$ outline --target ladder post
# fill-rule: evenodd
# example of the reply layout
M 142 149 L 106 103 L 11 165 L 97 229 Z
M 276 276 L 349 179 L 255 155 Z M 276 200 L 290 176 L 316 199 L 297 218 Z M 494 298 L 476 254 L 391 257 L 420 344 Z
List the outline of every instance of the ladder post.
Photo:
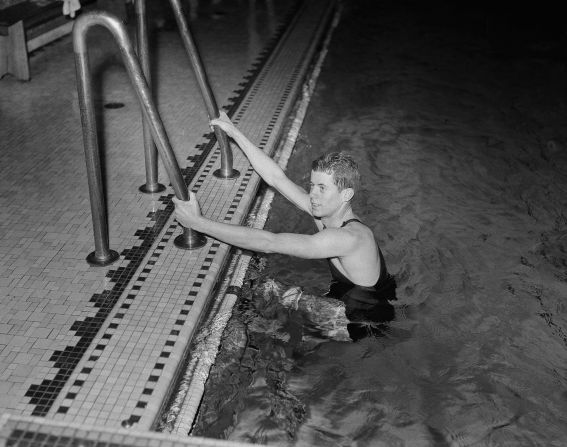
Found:
M 180 0 L 169 0 L 178 26 L 182 41 L 196 77 L 207 111 L 210 120 L 219 117 L 219 110 L 205 71 L 197 48 L 182 10 Z M 231 149 L 225 132 L 217 126 L 214 126 L 214 132 L 220 147 L 221 155 L 221 168 L 214 172 L 215 176 L 222 179 L 232 179 L 239 176 L 240 172 L 233 168 L 233 158 Z
M 158 153 L 152 137 L 150 128 L 145 118 L 142 123 L 146 177 L 146 183 L 138 188 L 140 192 L 149 194 L 162 192 L 167 188 L 158 182 Z M 147 21 L 147 15 L 146 0 L 135 0 L 137 53 L 148 87 L 151 89 L 152 82 L 151 77 L 151 66 L 149 52 L 149 35 Z

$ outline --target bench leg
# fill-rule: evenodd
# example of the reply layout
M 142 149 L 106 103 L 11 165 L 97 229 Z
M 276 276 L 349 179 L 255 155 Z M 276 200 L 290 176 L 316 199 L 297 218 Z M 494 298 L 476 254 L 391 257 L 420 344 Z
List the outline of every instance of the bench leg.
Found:
M 26 39 L 23 21 L 20 21 L 9 27 L 7 47 L 8 57 L 7 63 L 8 72 L 14 75 L 17 79 L 28 81 L 30 78 L 30 74 Z

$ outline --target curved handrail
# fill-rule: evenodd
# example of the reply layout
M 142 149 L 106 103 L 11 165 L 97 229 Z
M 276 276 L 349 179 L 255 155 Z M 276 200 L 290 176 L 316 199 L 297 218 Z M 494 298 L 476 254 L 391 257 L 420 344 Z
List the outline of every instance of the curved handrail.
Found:
M 75 21 L 73 29 L 73 45 L 75 56 L 76 74 L 89 188 L 95 243 L 95 251 L 86 258 L 91 265 L 107 265 L 119 258 L 117 253 L 108 248 L 108 229 L 103 189 L 100 155 L 98 144 L 92 86 L 92 77 L 90 72 L 86 39 L 87 31 L 94 26 L 102 26 L 108 29 L 116 40 L 131 82 L 137 95 L 145 117 L 177 198 L 185 201 L 189 199 L 187 188 L 167 135 L 165 128 L 153 101 L 139 62 L 124 25 L 118 18 L 104 11 L 92 11 L 82 15 Z M 183 234 L 175 240 L 177 246 L 184 248 L 197 248 L 203 245 L 205 238 L 200 234 L 184 226 Z

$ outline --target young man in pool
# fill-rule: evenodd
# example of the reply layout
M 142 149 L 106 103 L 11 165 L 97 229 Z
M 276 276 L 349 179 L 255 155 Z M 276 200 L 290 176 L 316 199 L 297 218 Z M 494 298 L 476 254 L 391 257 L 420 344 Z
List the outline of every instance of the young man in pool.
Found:
M 393 317 L 393 308 L 387 301 L 395 299 L 395 279 L 387 272 L 384 259 L 371 230 L 358 219 L 351 207 L 351 202 L 359 183 L 359 173 L 357 165 L 351 157 L 343 153 L 330 153 L 313 161 L 309 192 L 291 181 L 277 164 L 237 129 L 225 113 L 221 112 L 220 117 L 211 121 L 211 125 L 217 125 L 237 143 L 249 160 L 254 169 L 266 183 L 275 189 L 300 209 L 311 215 L 319 231 L 314 234 L 277 233 L 214 221 L 202 216 L 195 194 L 190 191 L 190 200 L 186 202 L 174 198 L 177 220 L 183 225 L 222 241 L 242 248 L 265 253 L 280 253 L 307 259 L 327 259 L 333 276 L 328 296 L 344 301 L 348 309 L 379 310 L 379 321 L 390 321 Z

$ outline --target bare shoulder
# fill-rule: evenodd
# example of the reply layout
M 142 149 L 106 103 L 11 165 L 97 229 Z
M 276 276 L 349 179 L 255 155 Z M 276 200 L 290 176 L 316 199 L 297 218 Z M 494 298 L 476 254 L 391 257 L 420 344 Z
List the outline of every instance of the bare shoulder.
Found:
M 356 221 L 350 223 L 341 229 L 343 232 L 343 237 L 350 238 L 353 249 L 359 255 L 363 255 L 364 253 L 368 253 L 368 255 L 373 255 L 377 246 L 374 234 L 371 228 L 360 222 Z
M 376 244 L 373 232 L 369 227 L 360 222 L 356 221 L 357 222 L 351 222 L 343 227 L 336 229 L 335 237 L 342 239 L 342 241 L 350 247 L 350 252 L 354 254 L 366 251 L 366 250 L 373 251 Z
M 343 230 L 355 236 L 363 238 L 370 238 L 374 241 L 374 235 L 372 230 L 368 226 L 358 220 L 350 222 L 345 226 L 340 229 Z
M 380 270 L 380 262 L 378 253 L 378 249 L 373 232 L 369 227 L 359 222 L 352 222 L 340 229 L 342 231 L 343 239 L 350 240 L 349 246 L 351 248 L 343 254 L 345 255 L 336 261 L 335 266 L 339 268 L 353 283 L 365 286 L 369 286 L 375 284 L 378 278 Z

